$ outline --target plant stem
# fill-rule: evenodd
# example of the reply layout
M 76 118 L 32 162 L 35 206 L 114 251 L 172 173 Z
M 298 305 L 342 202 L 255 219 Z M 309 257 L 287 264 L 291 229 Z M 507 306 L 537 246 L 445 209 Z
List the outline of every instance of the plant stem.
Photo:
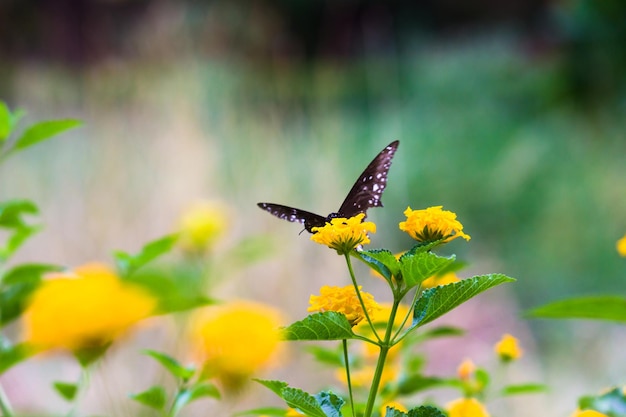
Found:
M 385 361 L 389 350 L 392 346 L 390 342 L 395 318 L 400 301 L 400 299 L 395 298 L 393 303 L 388 321 L 384 339 L 380 346 L 380 352 L 377 363 L 369 394 L 364 417 L 371 417 L 376 398 L 385 364 Z
M 352 417 L 356 417 L 354 405 L 353 394 L 351 382 L 350 370 L 347 343 L 347 339 L 342 339 L 343 350 L 344 356 L 344 360 L 346 372 L 347 382 L 349 393 L 350 402 L 352 411 Z
M 370 318 L 362 298 L 356 279 L 349 254 L 344 254 L 351 278 L 353 284 L 358 298 L 362 308 L 367 321 L 373 333 L 378 341 L 382 343 L 382 340 L 378 334 Z
M 13 412 L 7 396 L 2 387 L 0 385 L 0 409 L 2 412 L 2 416 L 5 417 L 13 417 Z

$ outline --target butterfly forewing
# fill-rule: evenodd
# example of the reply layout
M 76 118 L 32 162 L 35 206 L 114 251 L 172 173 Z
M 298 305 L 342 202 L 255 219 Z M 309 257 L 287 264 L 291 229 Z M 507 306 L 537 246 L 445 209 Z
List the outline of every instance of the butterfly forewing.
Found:
M 310 228 L 324 226 L 327 219 L 324 217 L 304 210 L 282 205 L 270 203 L 258 203 L 257 205 L 261 208 L 267 211 L 273 215 L 282 219 L 292 222 L 298 222 L 304 224 L 307 231 L 312 232 Z
M 379 153 L 358 178 L 339 209 L 337 213 L 332 213 L 325 217 L 304 210 L 282 205 L 270 203 L 257 203 L 259 207 L 280 218 L 292 222 L 298 222 L 304 224 L 306 230 L 313 233 L 312 228 L 324 226 L 331 218 L 340 217 L 350 218 L 360 213 L 365 213 L 369 207 L 382 207 L 381 197 L 387 182 L 387 175 L 394 155 L 400 142 L 395 140 Z
M 358 178 L 339 209 L 338 214 L 342 217 L 349 218 L 361 213 L 365 213 L 368 208 L 373 207 L 383 207 L 381 197 L 386 185 L 388 172 L 394 155 L 400 142 L 395 140 L 379 153 Z

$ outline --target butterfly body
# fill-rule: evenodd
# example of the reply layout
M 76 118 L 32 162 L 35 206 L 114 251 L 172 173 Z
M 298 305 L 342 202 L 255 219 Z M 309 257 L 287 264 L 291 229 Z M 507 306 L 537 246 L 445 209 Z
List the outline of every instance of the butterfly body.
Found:
M 381 197 L 386 185 L 388 172 L 393 157 L 400 142 L 395 140 L 382 150 L 365 169 L 354 184 L 337 212 L 330 213 L 327 217 L 303 210 L 283 205 L 271 203 L 257 203 L 259 207 L 275 216 L 288 221 L 302 223 L 308 232 L 313 233 L 312 228 L 323 226 L 332 219 L 340 217 L 349 218 L 361 213 L 365 213 L 369 207 L 382 207 Z

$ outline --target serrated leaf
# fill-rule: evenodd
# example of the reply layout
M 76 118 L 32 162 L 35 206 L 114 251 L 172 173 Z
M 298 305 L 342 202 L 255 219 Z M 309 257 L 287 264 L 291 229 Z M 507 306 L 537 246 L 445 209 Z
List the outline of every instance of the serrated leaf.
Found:
M 368 250 L 353 252 L 353 254 L 375 271 L 385 278 L 387 281 L 391 281 L 392 276 L 397 276 L 400 271 L 400 264 L 393 253 L 385 249 L 381 249 L 377 250 Z
M 317 313 L 308 316 L 304 319 L 294 323 L 283 329 L 285 340 L 336 340 L 351 339 L 356 336 L 352 331 L 352 327 L 344 314 L 336 312 L 330 311 L 329 312 Z
M 193 377 L 195 373 L 195 369 L 192 367 L 186 367 L 181 364 L 174 358 L 164 353 L 151 350 L 143 350 L 143 353 L 150 356 L 156 360 L 174 376 L 183 380 L 186 381 Z
M 408 288 L 414 287 L 423 281 L 429 278 L 445 268 L 455 261 L 455 256 L 446 257 L 442 257 L 430 252 L 418 252 L 416 253 L 406 253 L 400 257 L 400 268 L 402 276 Z
M 158 386 L 153 386 L 148 389 L 147 390 L 137 394 L 132 394 L 128 397 L 142 404 L 158 410 L 163 410 L 166 404 L 167 400 L 167 396 L 165 388 L 157 385 Z
M 331 417 L 323 410 L 316 397 L 298 388 L 287 387 L 282 389 L 280 395 L 289 407 L 293 408 L 309 417 Z
M 506 396 L 526 394 L 530 394 L 546 392 L 548 389 L 548 387 L 542 384 L 529 383 L 527 384 L 523 384 L 509 385 L 504 387 L 501 392 L 501 395 Z
M 26 344 L 22 343 L 23 344 L 11 345 L 6 345 L 0 346 L 0 375 L 2 374 L 13 366 L 18 364 L 33 355 L 36 352 Z
M 431 406 L 419 406 L 408 411 L 408 417 L 445 417 L 445 414 L 440 410 L 435 407 Z
M 345 401 L 330 391 L 322 391 L 314 396 L 317 401 L 327 417 L 343 417 L 340 410 L 345 403 Z
M 461 281 L 425 290 L 417 301 L 414 310 L 414 316 L 411 328 L 422 326 L 432 321 L 450 311 L 456 307 L 488 289 L 507 282 L 513 282 L 516 280 L 501 274 L 489 274 L 466 279 Z
M 274 393 L 280 397 L 283 395 L 281 393 L 284 388 L 288 387 L 287 383 L 283 381 L 274 380 L 270 380 L 252 379 L 255 381 L 263 385 L 274 392 Z
M 178 239 L 178 235 L 173 234 L 152 241 L 143 246 L 139 253 L 132 255 L 122 251 L 116 251 L 114 254 L 116 264 L 122 276 L 126 277 L 134 273 L 139 268 L 160 256 L 164 255 L 170 251 Z
M 78 385 L 75 383 L 70 383 L 57 381 L 52 384 L 54 388 L 57 392 L 60 395 L 67 401 L 73 401 L 78 391 Z
M 579 409 L 584 410 L 591 409 L 607 415 L 610 417 L 626 417 L 626 396 L 621 388 L 617 388 L 598 396 L 587 396 L 579 399 Z
M 262 415 L 278 417 L 283 417 L 287 414 L 288 410 L 286 409 L 275 407 L 263 407 L 237 412 L 232 415 L 235 416 L 258 416 Z
M 15 267 L 5 273 L 1 280 L 2 284 L 0 288 L 0 326 L 3 326 L 20 316 L 26 306 L 27 301 L 32 293 L 40 283 L 42 275 L 48 272 L 57 271 L 62 268 L 54 265 L 36 264 L 24 264 Z
M 36 205 L 32 202 L 28 200 L 10 200 L 0 203 L 0 227 L 16 229 L 17 228 L 27 227 L 28 225 L 23 218 L 26 215 L 36 215 L 40 213 Z
M 67 119 L 63 120 L 55 120 L 39 122 L 29 127 L 16 141 L 13 147 L 14 151 L 22 150 L 36 144 L 51 138 L 56 135 L 70 129 L 81 125 L 82 124 L 79 120 L 71 119 Z
M 574 298 L 558 301 L 531 310 L 525 315 L 535 318 L 577 319 L 590 319 L 612 321 L 626 323 L 626 299 L 618 296 L 593 296 L 591 297 L 584 297 Z

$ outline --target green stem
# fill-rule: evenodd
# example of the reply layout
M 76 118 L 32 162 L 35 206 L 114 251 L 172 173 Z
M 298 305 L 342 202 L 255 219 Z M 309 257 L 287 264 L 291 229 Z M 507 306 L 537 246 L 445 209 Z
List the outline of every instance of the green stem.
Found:
M 400 298 L 395 298 L 393 304 L 388 321 L 384 339 L 380 346 L 380 352 L 377 363 L 369 394 L 364 417 L 371 417 L 379 387 L 387 355 L 389 350 L 392 346 L 391 341 L 391 337 L 396 314 L 400 302 Z
M 13 417 L 13 412 L 7 396 L 2 387 L 1 385 L 0 387 L 0 409 L 2 412 L 2 416 L 5 417 Z
M 408 319 L 413 311 L 419 295 L 421 291 L 421 283 L 417 288 L 417 289 L 414 295 L 407 313 L 398 329 L 391 339 L 393 342 L 395 344 L 401 341 L 408 333 L 408 331 L 406 332 L 398 339 L 398 337 L 403 330 L 406 323 Z M 406 294 L 405 292 L 400 298 L 400 301 Z
M 80 401 L 85 394 L 89 385 L 90 379 L 90 374 L 91 368 L 88 366 L 81 366 L 81 374 L 78 381 L 77 386 L 77 391 L 75 397 L 72 402 L 72 405 L 67 415 L 69 417 L 71 417 L 75 415 L 79 405 Z
M 349 254 L 344 254 L 351 278 L 356 293 L 364 313 L 366 319 L 372 331 L 379 343 L 383 342 L 382 341 L 375 328 L 368 313 L 360 292 L 353 269 L 351 261 Z
M 347 339 L 342 339 L 343 350 L 344 356 L 344 360 L 346 372 L 347 382 L 349 393 L 350 402 L 352 411 L 352 417 L 356 417 L 354 405 L 353 392 L 351 382 L 350 370 L 347 343 Z

